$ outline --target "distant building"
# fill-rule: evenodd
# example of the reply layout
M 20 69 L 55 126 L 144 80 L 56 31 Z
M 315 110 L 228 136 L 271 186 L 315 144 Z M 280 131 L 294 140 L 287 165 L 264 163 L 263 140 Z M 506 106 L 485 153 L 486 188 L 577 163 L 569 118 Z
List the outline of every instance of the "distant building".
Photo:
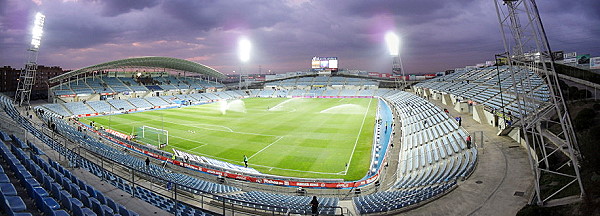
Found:
M 37 70 L 31 97 L 32 100 L 39 99 L 46 99 L 48 95 L 48 79 L 57 76 L 66 72 L 68 72 L 57 66 L 48 67 L 41 65 L 39 65 Z M 18 80 L 21 73 L 23 69 L 16 69 L 9 66 L 5 66 L 0 68 L 0 92 L 4 92 L 10 95 L 15 94 L 18 84 Z

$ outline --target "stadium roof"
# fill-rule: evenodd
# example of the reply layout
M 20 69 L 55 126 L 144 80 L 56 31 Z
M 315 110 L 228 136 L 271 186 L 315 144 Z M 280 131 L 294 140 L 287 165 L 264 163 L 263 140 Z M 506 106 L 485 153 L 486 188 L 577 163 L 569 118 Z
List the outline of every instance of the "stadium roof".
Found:
M 108 69 L 130 67 L 147 67 L 164 68 L 202 74 L 219 78 L 227 78 L 224 74 L 208 66 L 182 59 L 167 57 L 138 57 L 134 58 L 130 58 L 112 61 L 90 66 L 72 71 L 52 78 L 48 81 L 51 83 L 57 82 L 63 79 L 93 71 Z

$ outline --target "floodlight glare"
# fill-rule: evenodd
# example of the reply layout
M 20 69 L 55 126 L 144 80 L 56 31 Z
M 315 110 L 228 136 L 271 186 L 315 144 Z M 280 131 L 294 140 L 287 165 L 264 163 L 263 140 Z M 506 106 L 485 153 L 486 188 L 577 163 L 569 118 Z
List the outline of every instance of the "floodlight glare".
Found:
M 32 39 L 31 43 L 32 47 L 36 49 L 39 48 L 39 47 L 41 43 L 41 39 L 43 32 L 43 28 L 45 19 L 45 15 L 42 14 L 38 12 L 35 17 L 34 28 L 33 26 L 32 33 Z
M 240 60 L 243 62 L 247 62 L 250 58 L 250 56 L 251 44 L 249 40 L 245 38 L 241 38 L 238 43 L 239 55 Z
M 392 32 L 388 32 L 387 34 L 386 32 L 385 38 L 386 42 L 390 55 L 394 56 L 398 56 L 399 54 L 400 42 L 399 38 L 396 34 Z

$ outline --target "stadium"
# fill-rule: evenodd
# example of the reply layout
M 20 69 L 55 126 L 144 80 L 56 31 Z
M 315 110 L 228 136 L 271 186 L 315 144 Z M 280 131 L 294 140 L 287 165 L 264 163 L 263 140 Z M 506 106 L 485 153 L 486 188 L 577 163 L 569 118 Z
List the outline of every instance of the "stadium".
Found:
M 466 66 L 435 75 L 406 75 L 398 53 L 399 41 L 388 34 L 385 39 L 392 57 L 392 73 L 383 75 L 359 74 L 338 67 L 338 57 L 313 57 L 310 71 L 275 75 L 259 80 L 260 74 L 231 76 L 208 65 L 180 58 L 159 56 L 132 57 L 101 62 L 47 78 L 47 99 L 30 101 L 36 71 L 40 34 L 28 50 L 30 58 L 19 77 L 15 95 L 0 94 L 0 168 L 1 212 L 5 215 L 374 215 L 527 215 L 575 212 L 584 215 L 598 210 L 583 211 L 593 197 L 593 163 L 589 162 L 597 150 L 590 150 L 595 115 L 580 117 L 586 108 L 597 113 L 596 87 L 597 79 L 578 76 L 578 72 L 593 73 L 555 58 L 547 43 L 540 19 L 515 19 L 517 7 L 522 7 L 526 16 L 539 16 L 535 1 L 497 1 L 496 5 L 506 51 L 491 62 L 475 66 Z M 34 25 L 42 27 L 44 16 L 39 14 Z M 515 28 L 532 38 L 511 33 Z M 247 57 L 242 50 L 240 57 L 243 63 Z M 528 42 L 535 50 L 524 50 Z M 517 29 L 521 26 L 536 26 L 531 29 Z M 241 49 L 251 46 L 240 41 Z M 583 92 L 571 89 L 580 86 Z M 584 138 L 581 131 L 590 131 Z

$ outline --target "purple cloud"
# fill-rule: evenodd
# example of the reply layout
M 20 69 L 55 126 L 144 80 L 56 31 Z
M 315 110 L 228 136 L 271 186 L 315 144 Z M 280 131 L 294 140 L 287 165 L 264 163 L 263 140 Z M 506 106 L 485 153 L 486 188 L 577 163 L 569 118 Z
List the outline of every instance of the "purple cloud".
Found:
M 121 58 L 141 56 L 167 56 L 186 59 L 205 64 L 227 73 L 241 67 L 236 51 L 237 40 L 241 35 L 250 38 L 253 44 L 251 60 L 244 66 L 247 71 L 258 71 L 259 65 L 264 73 L 269 70 L 276 72 L 304 70 L 309 69 L 311 56 L 337 56 L 340 60 L 340 66 L 344 68 L 384 72 L 390 72 L 391 59 L 388 55 L 382 37 L 388 30 L 394 30 L 402 37 L 401 54 L 407 73 L 428 73 L 470 65 L 493 59 L 494 54 L 503 52 L 494 4 L 488 0 L 466 0 L 454 1 L 434 0 L 412 1 L 372 1 L 350 0 L 317 1 L 305 0 L 268 1 L 233 0 L 229 1 L 204 0 L 94 1 L 87 0 L 71 1 L 46 0 L 36 1 L 6 0 L 0 2 L 0 64 L 21 68 L 25 60 L 23 54 L 28 46 L 31 21 L 34 13 L 40 11 L 48 15 L 38 63 L 46 65 L 58 65 L 70 70 Z M 600 56 L 599 48 L 600 28 L 597 24 L 600 20 L 600 2 L 593 0 L 578 1 L 538 2 L 541 13 L 553 50 L 575 51 Z

